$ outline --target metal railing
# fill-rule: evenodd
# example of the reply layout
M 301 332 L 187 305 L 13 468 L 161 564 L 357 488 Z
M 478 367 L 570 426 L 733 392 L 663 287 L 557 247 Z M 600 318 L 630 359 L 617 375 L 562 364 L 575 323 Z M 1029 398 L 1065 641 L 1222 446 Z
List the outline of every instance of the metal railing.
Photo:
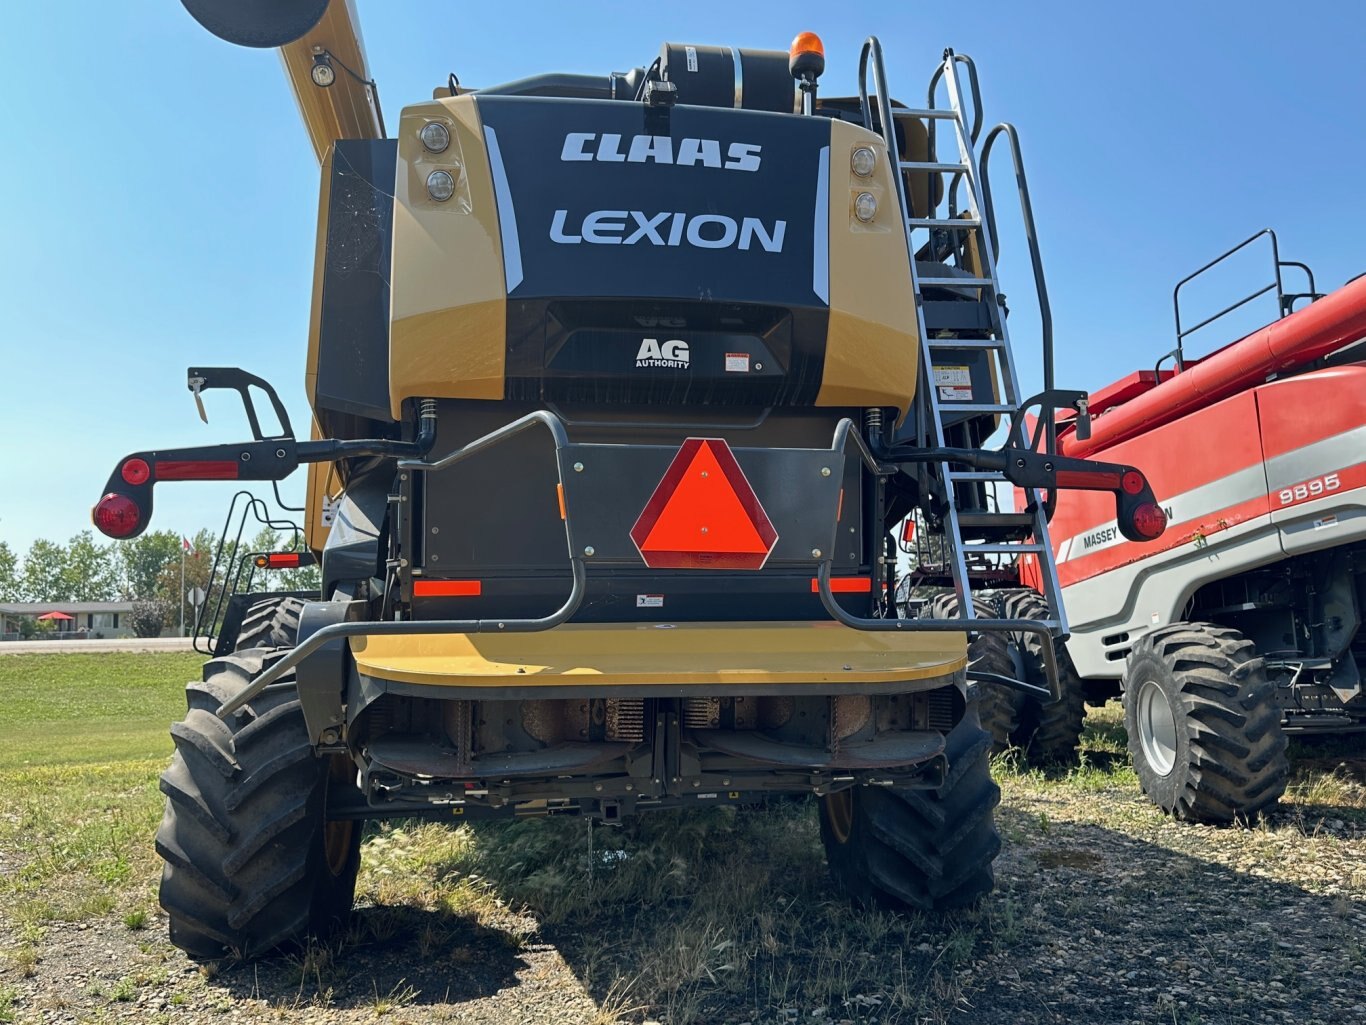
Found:
M 1278 239 L 1274 230 L 1266 227 L 1208 262 L 1179 281 L 1173 289 L 1173 302 L 1176 332 L 1176 347 L 1159 359 L 1154 369 L 1160 381 L 1161 366 L 1169 359 L 1174 359 L 1178 373 L 1185 370 L 1186 364 L 1184 342 L 1187 337 L 1258 298 L 1275 290 L 1277 298 L 1279 317 L 1283 318 L 1294 312 L 1295 303 L 1306 298 L 1311 302 L 1323 296 L 1317 290 L 1313 273 L 1307 264 L 1297 261 L 1281 260 Z M 1273 280 L 1190 327 L 1182 327 L 1181 291 L 1184 287 L 1210 270 L 1264 237 L 1270 239 Z M 1284 268 L 1296 268 L 1304 273 L 1308 282 L 1308 292 L 1286 292 L 1282 272 Z

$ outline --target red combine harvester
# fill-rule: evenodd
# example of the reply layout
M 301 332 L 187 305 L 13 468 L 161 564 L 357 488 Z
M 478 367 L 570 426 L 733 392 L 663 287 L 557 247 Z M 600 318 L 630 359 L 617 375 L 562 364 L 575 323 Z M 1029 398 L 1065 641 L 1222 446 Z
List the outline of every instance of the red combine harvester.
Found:
M 1112 508 L 1085 492 L 1060 492 L 1050 531 L 1072 633 L 1065 647 L 1075 671 L 1073 690 L 1122 690 L 1130 751 L 1144 791 L 1156 804 L 1181 818 L 1217 823 L 1252 816 L 1276 803 L 1287 780 L 1286 733 L 1366 731 L 1366 631 L 1361 630 L 1366 584 L 1366 275 L 1321 296 L 1306 265 L 1280 259 L 1275 234 L 1262 231 L 1182 281 L 1175 290 L 1178 346 L 1152 369 L 1136 372 L 1090 396 L 1090 436 L 1082 439 L 1067 423 L 1058 427 L 1061 453 L 1144 466 L 1171 525 L 1160 541 L 1137 545 L 1117 531 Z M 1259 240 L 1269 240 L 1274 272 L 1272 283 L 1194 326 L 1181 326 L 1181 291 L 1192 279 Z M 1280 302 L 1280 319 L 1200 359 L 1186 359 L 1182 343 L 1191 333 L 1273 289 Z M 1306 274 L 1309 292 L 1286 293 L 1281 274 L 1288 267 Z M 1040 568 L 1027 557 L 1021 560 L 1021 583 L 1041 586 Z

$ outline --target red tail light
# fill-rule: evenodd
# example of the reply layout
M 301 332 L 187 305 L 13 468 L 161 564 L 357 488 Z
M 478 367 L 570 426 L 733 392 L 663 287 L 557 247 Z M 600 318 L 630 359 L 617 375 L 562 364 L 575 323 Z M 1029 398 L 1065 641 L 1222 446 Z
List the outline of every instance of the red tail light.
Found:
M 100 499 L 93 511 L 92 516 L 94 524 L 104 535 L 116 539 L 127 538 L 137 533 L 141 525 L 141 511 L 137 503 L 127 496 L 111 492 Z
M 258 568 L 278 569 L 283 568 L 298 568 L 301 564 L 301 553 L 295 552 L 287 552 L 283 553 L 270 553 L 259 555 L 253 561 Z
M 1159 505 L 1150 502 L 1139 505 L 1133 512 L 1131 521 L 1136 531 L 1148 540 L 1153 540 L 1161 536 L 1165 530 L 1167 523 L 1167 518 L 1165 513 Z
M 1141 493 L 1146 482 L 1142 474 L 1134 470 L 1131 470 L 1124 473 L 1121 481 L 1121 485 L 1123 489 L 1127 494 L 1134 495 Z

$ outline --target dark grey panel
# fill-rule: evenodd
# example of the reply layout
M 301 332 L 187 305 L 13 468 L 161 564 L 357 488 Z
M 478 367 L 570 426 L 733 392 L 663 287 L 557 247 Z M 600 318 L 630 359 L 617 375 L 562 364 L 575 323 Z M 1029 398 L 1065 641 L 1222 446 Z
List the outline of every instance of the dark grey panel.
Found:
M 353 414 L 379 420 L 389 421 L 388 343 L 393 200 L 397 153 L 397 140 L 338 140 L 334 152 L 328 217 L 317 370 L 316 404 L 319 409 Z

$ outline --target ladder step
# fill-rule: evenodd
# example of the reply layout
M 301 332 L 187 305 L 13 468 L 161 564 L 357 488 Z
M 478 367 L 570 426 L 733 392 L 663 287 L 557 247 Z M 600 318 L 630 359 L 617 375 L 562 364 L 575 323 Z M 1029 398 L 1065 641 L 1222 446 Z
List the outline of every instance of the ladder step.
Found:
M 960 403 L 949 400 L 940 400 L 940 410 L 945 413 L 960 413 L 964 412 L 985 414 L 989 413 L 1004 414 L 1013 414 L 1016 410 L 1016 406 L 1010 404 L 988 403 Z
M 921 287 L 995 287 L 995 283 L 992 279 L 973 277 L 919 277 L 918 282 Z
M 947 479 L 951 482 L 964 482 L 977 481 L 1009 483 L 1003 473 L 998 471 L 965 471 L 947 470 Z
M 938 119 L 942 120 L 957 119 L 957 113 L 952 109 L 943 109 L 935 108 L 925 109 L 893 108 L 893 119 L 904 118 L 929 119 Z
M 914 161 L 898 161 L 898 167 L 904 171 L 951 172 L 966 172 L 970 170 L 965 164 L 948 162 Z
M 1043 546 L 1036 543 L 974 543 L 966 542 L 961 546 L 965 552 L 988 554 L 1002 554 L 1041 553 L 1045 550 Z
M 959 512 L 957 516 L 960 527 L 974 529 L 985 527 L 1025 527 L 1032 528 L 1036 525 L 1033 513 L 1023 512 Z
M 992 349 L 1002 349 L 1006 346 L 1004 341 L 997 339 L 932 339 L 927 343 L 932 350 Z
M 976 218 L 908 218 L 907 223 L 912 228 L 949 228 L 974 229 L 980 227 L 980 219 Z

